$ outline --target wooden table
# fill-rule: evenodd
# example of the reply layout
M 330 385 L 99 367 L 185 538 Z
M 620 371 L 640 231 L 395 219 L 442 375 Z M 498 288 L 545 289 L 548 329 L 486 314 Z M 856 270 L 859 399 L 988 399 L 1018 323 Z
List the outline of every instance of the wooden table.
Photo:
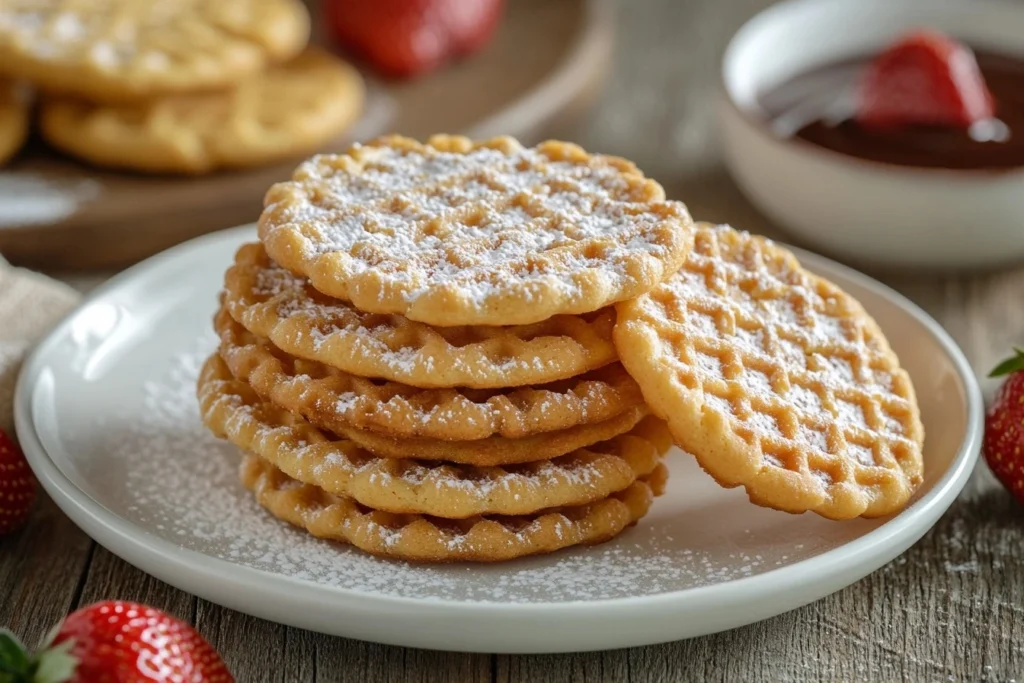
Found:
M 573 681 L 782 680 L 1024 681 L 1024 508 L 1018 507 L 981 466 L 959 500 L 931 533 L 902 557 L 858 583 L 812 605 L 743 629 L 673 644 L 601 653 L 557 656 L 490 656 L 418 651 L 351 641 L 288 628 L 233 612 L 173 589 L 122 562 L 81 533 L 47 499 L 41 502 L 27 531 L 0 543 L 0 621 L 32 643 L 74 606 L 103 598 L 128 598 L 152 604 L 193 622 L 223 654 L 239 681 Z M 731 222 L 749 230 L 778 234 L 740 195 L 721 169 L 713 133 L 717 62 L 725 42 L 742 21 L 769 0 L 622 0 L 619 10 L 619 52 L 613 78 L 591 120 L 572 134 L 586 146 L 631 157 L 701 218 Z M 884 276 L 885 280 L 921 304 L 951 332 L 981 374 L 1024 335 L 1024 269 L 975 276 Z

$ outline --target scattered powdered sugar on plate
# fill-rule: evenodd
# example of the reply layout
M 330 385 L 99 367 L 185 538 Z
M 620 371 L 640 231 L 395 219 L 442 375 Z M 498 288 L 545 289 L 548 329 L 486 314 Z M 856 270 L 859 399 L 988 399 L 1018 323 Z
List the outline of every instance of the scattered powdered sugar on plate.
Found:
M 83 204 L 94 200 L 100 193 L 103 187 L 95 181 L 86 179 L 72 179 L 62 180 L 44 177 L 30 173 L 6 172 L 0 174 L 0 229 L 52 223 L 70 217 Z
M 104 419 L 96 447 L 105 452 L 110 466 L 124 473 L 123 483 L 117 485 L 118 512 L 140 527 L 170 542 L 232 563 L 322 585 L 385 595 L 425 599 L 512 602 L 553 602 L 602 599 L 646 595 L 721 582 L 766 571 L 778 564 L 740 551 L 730 557 L 680 545 L 671 535 L 679 520 L 645 521 L 608 544 L 491 566 L 462 564 L 438 566 L 418 565 L 374 558 L 343 545 L 318 540 L 277 520 L 260 508 L 238 481 L 239 452 L 234 447 L 211 436 L 201 424 L 194 385 L 203 360 L 216 341 L 206 335 L 187 352 L 153 364 L 150 378 L 143 381 L 141 402 L 128 395 L 119 400 L 122 408 Z

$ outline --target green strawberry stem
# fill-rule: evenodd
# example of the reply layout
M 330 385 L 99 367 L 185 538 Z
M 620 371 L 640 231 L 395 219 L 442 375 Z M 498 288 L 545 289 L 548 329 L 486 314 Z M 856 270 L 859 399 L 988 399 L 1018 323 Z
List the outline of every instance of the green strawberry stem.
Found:
M 1015 354 L 1011 357 L 998 364 L 988 375 L 991 378 L 1003 376 L 1024 370 L 1024 349 L 1015 346 L 1014 350 Z
M 28 678 L 23 678 L 30 673 L 31 662 L 22 644 L 13 634 L 5 629 L 0 629 L 0 683 L 17 683 Z
M 74 642 L 70 640 L 44 650 L 34 657 L 30 656 L 17 638 L 8 630 L 0 628 L 0 683 L 62 683 L 69 680 L 74 674 L 78 661 L 68 653 Z

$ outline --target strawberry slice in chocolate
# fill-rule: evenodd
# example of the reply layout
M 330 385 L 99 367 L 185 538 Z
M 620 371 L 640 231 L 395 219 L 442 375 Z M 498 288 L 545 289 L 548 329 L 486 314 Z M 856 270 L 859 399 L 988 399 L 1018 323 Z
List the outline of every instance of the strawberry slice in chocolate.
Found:
M 856 120 L 860 125 L 871 128 L 889 128 L 914 125 L 941 126 L 968 128 L 974 123 L 995 117 L 995 103 L 987 87 L 974 54 L 968 47 L 936 31 L 922 30 L 907 35 L 877 57 L 866 70 L 859 87 Z
M 846 56 L 840 60 L 813 65 L 758 94 L 758 99 L 772 129 L 780 138 L 793 140 L 862 160 L 909 167 L 993 172 L 1024 167 L 1024 55 L 992 45 L 970 47 L 931 29 L 909 33 L 881 53 Z

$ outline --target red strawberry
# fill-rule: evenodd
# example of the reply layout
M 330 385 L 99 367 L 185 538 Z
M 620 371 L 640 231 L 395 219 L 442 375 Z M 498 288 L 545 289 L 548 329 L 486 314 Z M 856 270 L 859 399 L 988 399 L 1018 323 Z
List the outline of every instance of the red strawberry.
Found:
M 435 69 L 449 58 L 469 55 L 482 47 L 495 31 L 505 0 L 328 0 L 325 8 L 328 24 L 339 42 L 365 58 L 384 74 L 397 77 L 409 77 Z
M 69 615 L 56 631 L 48 648 L 35 657 L 28 657 L 12 634 L 0 631 L 0 680 L 9 683 L 232 683 L 234 679 L 215 650 L 191 627 L 155 609 L 132 602 L 106 601 L 87 606 Z
M 31 471 L 22 453 L 9 437 L 0 430 L 0 536 L 6 535 L 20 528 L 28 518 L 35 495 L 35 482 Z
M 974 123 L 994 116 L 994 101 L 985 83 L 973 53 L 968 47 L 934 31 L 919 31 L 906 36 L 877 57 L 868 68 L 860 85 L 856 120 L 865 127 L 888 128 L 909 125 L 944 126 L 966 128 Z
M 983 449 L 985 458 L 992 472 L 1019 501 L 1024 505 L 1024 371 L 1024 350 L 1015 348 L 1015 355 L 1001 363 L 990 373 L 990 377 L 1009 375 L 998 391 L 987 415 Z

